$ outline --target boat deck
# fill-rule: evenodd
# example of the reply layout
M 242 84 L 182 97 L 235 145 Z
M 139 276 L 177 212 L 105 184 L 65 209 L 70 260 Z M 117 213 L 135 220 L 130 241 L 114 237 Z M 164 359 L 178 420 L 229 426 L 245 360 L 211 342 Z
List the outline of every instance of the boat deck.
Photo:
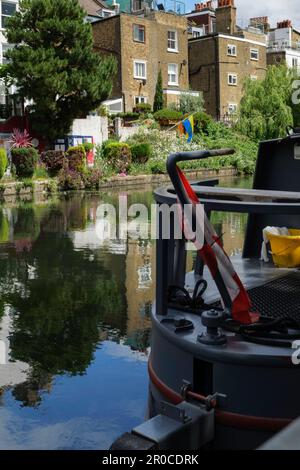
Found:
M 262 314 L 273 318 L 284 317 L 291 317 L 300 322 L 300 301 L 299 297 L 300 279 L 300 270 L 275 268 L 271 263 L 264 263 L 263 261 L 242 259 L 239 256 L 232 259 L 237 272 L 249 293 L 253 306 L 254 311 L 256 310 Z M 204 297 L 205 302 L 209 304 L 214 304 L 220 300 L 220 296 L 216 286 L 207 268 L 204 269 L 204 277 L 208 283 L 208 287 Z M 187 289 L 192 293 L 195 283 L 199 278 L 195 278 L 194 273 L 187 273 L 186 284 Z

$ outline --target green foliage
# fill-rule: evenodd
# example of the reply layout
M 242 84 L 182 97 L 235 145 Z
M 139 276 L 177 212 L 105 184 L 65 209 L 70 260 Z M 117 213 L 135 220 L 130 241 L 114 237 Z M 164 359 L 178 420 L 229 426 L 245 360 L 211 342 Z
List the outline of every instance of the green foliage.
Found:
M 40 163 L 39 162 L 35 170 L 34 175 L 34 179 L 47 179 L 49 175 L 44 164 Z
M 86 169 L 86 153 L 85 148 L 83 145 L 79 145 L 74 147 L 69 147 L 69 148 L 66 153 L 67 158 L 68 166 L 69 169 L 80 173 L 84 173 Z
M 102 57 L 93 51 L 93 41 L 91 25 L 85 21 L 86 14 L 75 0 L 20 0 L 19 5 L 19 11 L 7 21 L 7 27 L 6 34 L 8 42 L 16 46 L 8 51 L 6 55 L 9 61 L 1 70 L 1 76 L 4 77 L 7 85 L 16 84 L 19 98 L 31 100 L 32 104 L 28 108 L 33 129 L 45 138 L 51 140 L 68 134 L 73 120 L 79 116 L 85 116 L 92 110 L 96 109 L 110 94 L 112 87 L 112 78 L 116 70 L 116 61 L 111 57 Z
M 199 91 L 199 96 L 195 96 L 188 92 L 182 92 L 179 97 L 178 108 L 178 110 L 184 114 L 200 113 L 204 111 L 204 102 L 203 93 Z
M 55 176 L 56 176 L 63 167 L 65 163 L 66 157 L 65 153 L 61 150 L 50 150 L 43 152 L 41 155 L 41 161 L 45 166 L 50 176 L 54 177 Z
M 240 104 L 238 128 L 240 132 L 257 141 L 264 140 L 273 139 L 286 136 L 286 126 L 293 126 L 294 122 L 294 116 L 297 112 L 297 107 L 294 107 L 292 100 L 293 89 L 292 87 L 295 77 L 294 71 L 283 65 L 281 66 L 272 66 L 268 68 L 265 79 L 260 81 L 247 80 L 244 87 L 244 96 Z
M 6 150 L 4 148 L 0 148 L 0 179 L 2 179 L 4 175 L 8 165 L 8 162 Z
M 125 173 L 129 169 L 132 159 L 131 151 L 129 145 L 127 144 L 116 142 L 114 142 L 106 145 L 103 151 L 103 157 L 111 167 L 115 171 L 119 173 Z
M 39 156 L 39 155 L 36 149 L 32 147 L 33 148 L 15 148 L 11 149 L 12 161 L 15 168 L 17 177 L 20 178 L 31 178 L 35 171 Z
M 126 120 L 127 119 L 139 119 L 140 115 L 140 113 L 136 112 L 122 112 L 113 115 L 113 118 L 119 117 Z
M 133 163 L 146 163 L 149 159 L 151 157 L 152 149 L 150 143 L 144 142 L 146 143 L 135 144 L 130 147 L 132 155 L 132 159 Z
M 181 111 L 173 110 L 168 108 L 164 108 L 154 113 L 154 118 L 157 120 L 162 121 L 166 120 L 175 121 L 181 121 L 179 120 L 183 118 L 183 114 Z
M 166 172 L 166 162 L 161 160 L 155 160 L 151 162 L 150 163 L 149 168 L 151 173 L 154 174 L 165 174 Z
M 203 132 L 207 134 L 209 130 L 209 126 L 213 121 L 212 117 L 202 111 L 202 112 L 195 113 L 193 117 L 194 119 L 194 129 L 195 133 L 198 133 Z
M 82 144 L 86 153 L 87 154 L 94 149 L 94 144 L 90 142 L 85 142 Z
M 257 143 L 220 123 L 211 120 L 207 126 L 207 131 L 195 135 L 193 140 L 190 144 L 185 137 L 180 137 L 174 132 L 151 131 L 142 129 L 135 135 L 126 141 L 132 146 L 141 142 L 148 142 L 152 148 L 152 154 L 150 159 L 143 165 L 133 163 L 130 169 L 130 173 L 137 174 L 145 173 L 160 174 L 166 174 L 166 161 L 169 154 L 178 152 L 193 151 L 204 149 L 215 149 L 233 147 L 236 151 L 235 155 L 207 159 L 199 161 L 193 161 L 183 164 L 183 168 L 192 170 L 207 169 L 218 170 L 222 168 L 235 167 L 239 173 L 253 174 L 256 162 L 258 147 Z
M 83 177 L 83 178 L 85 189 L 90 190 L 95 190 L 99 189 L 100 182 L 102 177 L 102 173 L 99 169 L 95 168 L 89 168 L 85 173 Z
M 59 172 L 58 177 L 58 186 L 60 190 L 79 190 L 84 189 L 84 184 L 82 179 L 82 175 L 81 173 L 67 167 L 65 167 Z
M 140 104 L 136 104 L 134 109 L 137 113 L 142 114 L 147 114 L 151 113 L 152 109 L 151 110 L 151 105 L 148 103 L 138 103 Z
M 162 109 L 164 104 L 163 95 L 163 91 L 162 74 L 161 69 L 158 74 L 157 82 L 156 87 L 155 94 L 154 98 L 153 111 L 156 112 Z

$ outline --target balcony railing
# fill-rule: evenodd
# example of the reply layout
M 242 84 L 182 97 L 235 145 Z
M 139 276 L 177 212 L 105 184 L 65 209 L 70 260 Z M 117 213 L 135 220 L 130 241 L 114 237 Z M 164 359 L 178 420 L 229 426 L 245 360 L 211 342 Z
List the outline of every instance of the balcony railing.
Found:
M 276 41 L 268 44 L 268 52 L 279 52 L 287 50 L 292 50 L 299 51 L 300 53 L 300 42 L 284 41 L 276 42 Z

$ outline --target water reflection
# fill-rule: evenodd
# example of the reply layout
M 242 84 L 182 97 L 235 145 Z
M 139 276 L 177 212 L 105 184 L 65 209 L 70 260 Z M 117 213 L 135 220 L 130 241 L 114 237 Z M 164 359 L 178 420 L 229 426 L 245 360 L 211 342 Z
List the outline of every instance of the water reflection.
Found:
M 65 448 L 84 449 L 107 448 L 115 437 L 141 421 L 145 412 L 147 381 L 146 365 L 149 349 L 150 315 L 154 293 L 155 268 L 154 242 L 128 240 L 116 243 L 102 243 L 94 232 L 99 202 L 116 204 L 119 194 L 113 192 L 104 196 L 97 194 L 78 194 L 62 196 L 44 203 L 3 206 L 0 211 L 0 341 L 4 341 L 8 363 L 0 366 L 0 448 Z M 242 247 L 245 217 L 215 214 L 214 219 L 218 232 L 224 234 L 225 245 L 232 252 Z M 128 204 L 141 203 L 149 206 L 153 202 L 152 189 L 123 193 L 128 199 Z

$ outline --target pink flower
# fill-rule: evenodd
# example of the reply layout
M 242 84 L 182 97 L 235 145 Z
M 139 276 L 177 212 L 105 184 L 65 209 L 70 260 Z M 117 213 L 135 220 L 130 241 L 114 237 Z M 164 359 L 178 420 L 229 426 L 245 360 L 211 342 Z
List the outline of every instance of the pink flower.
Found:
M 127 173 L 125 172 L 121 172 L 121 174 L 120 172 L 118 176 L 123 177 L 127 177 Z

